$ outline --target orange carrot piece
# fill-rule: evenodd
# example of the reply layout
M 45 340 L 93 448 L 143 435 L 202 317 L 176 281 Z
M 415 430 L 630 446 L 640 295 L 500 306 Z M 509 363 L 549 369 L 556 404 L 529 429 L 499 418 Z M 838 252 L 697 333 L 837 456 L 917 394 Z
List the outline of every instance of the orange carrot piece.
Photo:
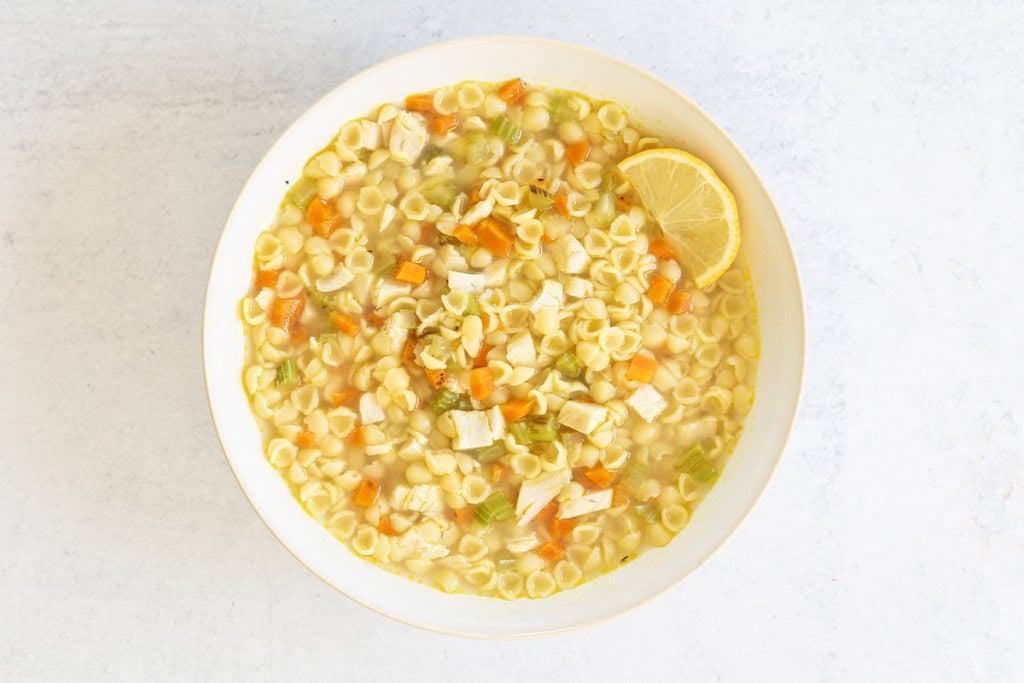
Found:
M 606 469 L 601 463 L 596 466 L 583 471 L 583 476 L 593 484 L 600 488 L 608 488 L 611 484 L 615 474 Z
M 649 356 L 638 354 L 631 359 L 625 376 L 628 380 L 646 383 L 651 382 L 659 366 L 657 360 Z
M 380 486 L 377 482 L 367 479 L 363 479 L 357 489 L 353 499 L 354 504 L 360 507 L 369 507 L 376 501 L 380 491 Z
M 480 187 L 478 186 L 472 189 L 469 196 L 469 205 L 477 203 L 482 200 L 480 193 Z
M 537 552 L 540 557 L 553 562 L 560 560 L 564 555 L 564 547 L 560 542 L 553 540 L 546 542 L 539 547 Z
M 255 283 L 257 287 L 266 288 L 271 288 L 275 287 L 281 271 L 273 270 L 258 270 L 255 279 Z
M 504 403 L 500 406 L 500 410 L 506 422 L 510 424 L 519 420 L 527 416 L 532 409 L 534 403 L 532 399 L 513 399 Z
M 492 371 L 487 367 L 474 368 L 470 372 L 470 391 L 472 399 L 483 400 L 489 397 L 495 389 Z
M 410 261 L 401 261 L 398 265 L 394 273 L 395 279 L 413 284 L 418 286 L 424 283 L 427 278 L 427 272 L 425 267 L 420 264 Z
M 366 442 L 365 439 L 365 431 L 363 426 L 356 426 L 349 434 L 346 440 L 349 445 L 356 446 L 364 446 Z
M 499 222 L 491 217 L 488 217 L 479 222 L 477 229 L 477 236 L 479 244 L 495 255 L 501 257 L 506 256 L 513 245 L 513 239 Z
M 617 207 L 621 213 L 628 213 L 632 207 L 632 203 L 624 197 L 616 195 L 615 202 Z
M 670 295 L 667 306 L 670 313 L 677 315 L 692 312 L 693 308 L 693 298 L 691 293 L 684 291 L 677 291 Z
M 627 504 L 629 500 L 629 495 L 624 486 L 618 485 L 612 486 L 613 493 L 611 507 L 616 507 Z
M 474 368 L 483 368 L 487 366 L 488 360 L 487 356 L 494 347 L 487 344 L 482 344 L 479 352 L 474 359 Z
M 415 348 L 417 341 L 415 334 L 410 334 L 403 347 L 402 356 L 401 356 L 403 364 L 410 365 L 415 365 Z
M 489 330 L 491 315 L 485 311 L 480 313 L 480 316 L 484 331 Z M 500 319 L 499 321 L 499 330 L 500 328 Z
M 501 99 L 508 104 L 515 104 L 525 96 L 526 88 L 525 84 L 521 78 L 515 78 L 504 83 L 499 87 L 498 94 Z
M 324 237 L 328 237 L 341 221 L 341 217 L 334 205 L 328 200 L 318 196 L 314 200 L 310 202 L 305 215 L 306 221 L 311 224 L 315 232 L 319 235 Z
M 566 217 L 569 217 L 568 198 L 568 194 L 564 192 L 555 193 L 553 204 L 557 212 Z
M 275 300 L 271 307 L 270 316 L 271 325 L 283 329 L 289 333 L 292 327 L 298 320 L 305 306 L 305 299 L 302 297 L 294 298 L 279 298 Z
M 347 387 L 332 393 L 330 399 L 333 407 L 335 407 L 352 404 L 359 397 L 362 392 L 352 387 Z
M 544 244 L 552 244 L 557 240 L 553 237 L 544 232 L 541 236 L 541 242 Z
M 442 369 L 438 370 L 426 369 L 424 371 L 431 386 L 435 388 L 440 388 L 444 383 L 446 379 L 446 372 Z
M 377 528 L 379 533 L 384 535 L 391 536 L 397 535 L 395 530 L 388 516 L 381 516 Z
M 674 288 L 673 283 L 662 275 L 655 273 L 651 276 L 650 284 L 647 290 L 646 294 L 651 301 L 658 305 L 665 305 Z
M 437 116 L 432 119 L 431 124 L 432 131 L 436 135 L 444 135 L 456 128 L 459 124 L 459 120 L 457 116 L 453 114 L 449 115 Z
M 575 525 L 574 521 L 570 519 L 561 519 L 556 514 L 551 517 L 549 524 L 549 532 L 553 538 L 562 538 L 566 536 L 571 532 Z
M 465 224 L 458 224 L 451 234 L 462 243 L 466 245 L 476 245 L 478 241 L 477 235 L 472 226 Z
M 474 518 L 474 509 L 467 505 L 466 507 L 458 508 L 452 511 L 456 522 L 458 525 L 463 526 L 470 524 Z
M 573 167 L 577 166 L 588 158 L 591 148 L 589 141 L 584 139 L 569 145 L 565 148 L 566 157 Z
M 678 260 L 678 256 L 673 248 L 668 241 L 662 238 L 659 238 L 652 241 L 649 246 L 649 252 L 661 260 Z
M 508 477 L 508 469 L 500 463 L 496 462 L 492 465 L 491 472 L 491 479 L 492 483 L 496 483 L 502 481 Z
M 433 95 L 426 93 L 408 95 L 405 100 L 405 108 L 410 111 L 423 112 L 428 112 L 432 110 L 433 106 Z
M 333 310 L 329 317 L 331 323 L 342 333 L 353 338 L 359 330 L 359 323 L 351 317 Z
M 290 336 L 291 341 L 298 343 L 306 342 L 309 338 L 309 333 L 307 329 L 301 325 L 297 325 L 292 329 Z
M 302 430 L 296 437 L 296 445 L 301 448 L 311 448 L 316 442 L 316 436 L 313 432 L 306 430 Z
M 433 223 L 425 222 L 421 222 L 420 227 L 420 244 L 427 244 L 433 236 L 435 226 Z
M 383 326 L 384 322 L 384 318 L 378 314 L 374 313 L 369 313 L 365 315 L 365 319 L 369 325 L 379 328 Z

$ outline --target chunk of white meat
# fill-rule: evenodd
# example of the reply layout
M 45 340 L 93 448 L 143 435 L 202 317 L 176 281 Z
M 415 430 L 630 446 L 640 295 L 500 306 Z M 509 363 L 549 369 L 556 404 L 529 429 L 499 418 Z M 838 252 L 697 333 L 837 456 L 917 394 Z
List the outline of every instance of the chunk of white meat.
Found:
M 568 277 L 566 281 L 564 288 L 566 295 L 580 299 L 587 298 L 593 296 L 594 289 L 592 281 L 577 277 Z
M 540 541 L 536 534 L 530 533 L 522 536 L 506 539 L 505 546 L 510 552 L 517 554 L 522 554 L 540 546 Z
M 469 266 L 467 260 L 453 245 L 444 245 L 437 251 L 437 258 L 441 260 L 445 265 L 446 271 L 454 269 L 459 270 L 466 270 Z
M 422 523 L 411 528 L 403 534 L 395 539 L 391 546 L 390 560 L 395 561 L 401 561 L 410 557 L 432 560 L 444 557 L 448 555 L 450 551 L 441 541 L 439 535 L 432 533 L 437 524 L 428 522 L 431 528 L 427 529 Z
M 499 440 L 504 438 L 507 428 L 506 422 L 499 406 L 495 406 L 487 410 L 488 422 L 493 440 Z
M 507 343 L 506 348 L 506 360 L 511 366 L 524 365 L 528 365 L 532 366 L 536 361 L 536 350 L 532 335 L 530 332 L 522 332 L 510 338 Z
M 491 425 L 486 411 L 472 411 L 452 410 L 447 412 L 452 421 L 454 434 L 452 438 L 452 447 L 458 450 L 474 449 L 489 446 L 493 443 Z
M 486 275 L 483 273 L 471 273 L 449 270 L 448 275 L 448 285 L 450 289 L 474 293 L 479 293 L 483 291 L 486 285 Z
M 563 469 L 551 472 L 547 472 L 523 482 L 518 495 L 516 505 L 517 526 L 523 527 L 529 524 L 549 502 L 555 498 L 570 479 L 569 471 Z
M 590 263 L 590 258 L 580 241 L 574 235 L 568 234 L 557 239 L 550 246 L 557 266 L 560 272 L 570 274 L 577 274 L 583 272 Z
M 388 317 L 383 330 L 388 340 L 390 353 L 399 353 L 402 349 L 408 336 L 408 330 L 416 328 L 415 312 L 407 309 L 398 311 Z
M 428 139 L 426 126 L 421 118 L 407 112 L 399 112 L 391 128 L 389 143 L 389 151 L 392 158 L 403 164 L 410 164 L 418 158 Z
M 558 414 L 558 423 L 588 435 L 592 433 L 608 416 L 608 409 L 597 404 L 568 400 L 563 405 Z
M 562 501 L 559 506 L 557 516 L 561 519 L 567 519 L 577 517 L 611 507 L 613 492 L 610 488 L 584 495 L 578 498 Z
M 418 484 L 411 487 L 403 485 L 396 485 L 392 493 L 392 504 L 395 509 L 419 512 L 430 515 L 436 515 L 442 513 L 444 508 L 440 486 L 427 484 Z
M 366 392 L 361 395 L 359 402 L 359 407 L 361 422 L 365 425 L 383 422 L 386 418 L 383 410 L 380 406 L 374 393 L 370 392 Z
M 682 424 L 678 434 L 678 445 L 684 449 L 703 439 L 714 436 L 718 429 L 718 419 L 712 416 L 707 416 L 683 425 Z
M 625 399 L 626 404 L 648 423 L 652 422 L 664 411 L 668 404 L 667 400 L 650 384 L 642 384 Z
M 460 222 L 469 225 L 474 225 L 478 223 L 484 218 L 491 215 L 494 208 L 494 202 L 492 198 L 487 198 L 472 205 L 461 218 Z
M 550 307 L 559 308 L 564 304 L 564 290 L 561 284 L 556 281 L 550 280 L 545 280 L 540 290 L 535 296 L 529 307 L 531 312 L 535 314 L 541 309 Z

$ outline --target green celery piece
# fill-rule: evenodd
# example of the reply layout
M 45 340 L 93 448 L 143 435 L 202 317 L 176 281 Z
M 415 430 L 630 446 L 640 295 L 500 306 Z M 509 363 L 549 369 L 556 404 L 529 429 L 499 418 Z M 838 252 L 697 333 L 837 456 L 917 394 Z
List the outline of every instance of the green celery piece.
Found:
M 491 151 L 485 133 L 477 130 L 466 134 L 463 152 L 464 159 L 467 164 L 473 166 L 480 165 L 486 162 L 491 156 Z
M 479 304 L 475 296 L 471 294 L 469 295 L 467 305 L 464 312 L 464 315 L 480 315 L 481 311 Z
M 522 137 L 522 130 L 514 124 L 502 113 L 491 123 L 491 130 L 508 144 L 515 145 L 521 141 Z
M 454 181 L 450 180 L 442 180 L 432 181 L 423 185 L 420 189 L 421 194 L 430 202 L 439 206 L 446 210 L 451 208 L 457 193 Z
M 719 472 L 707 459 L 705 449 L 700 444 L 696 444 L 680 457 L 678 470 L 689 475 L 702 484 L 717 479 Z
M 529 186 L 530 194 L 529 199 L 531 207 L 539 210 L 548 208 L 553 205 L 554 198 L 553 194 L 544 188 L 532 184 Z
M 566 377 L 574 379 L 579 376 L 581 369 L 579 360 L 574 354 L 566 352 L 560 356 L 556 362 L 556 369 Z
M 376 254 L 374 259 L 373 274 L 379 277 L 384 277 L 390 275 L 397 266 L 397 260 L 392 254 Z
M 472 450 L 471 453 L 476 460 L 482 464 L 487 464 L 496 460 L 505 455 L 505 450 L 497 441 L 489 446 Z
M 302 210 L 305 211 L 317 191 L 317 186 L 315 181 L 309 177 L 303 176 L 292 184 L 286 194 L 286 200 L 295 205 Z
M 464 394 L 458 394 L 458 401 L 455 407 L 460 410 L 468 411 L 473 410 L 473 406 L 471 398 L 468 394 L 462 393 Z
M 520 421 L 508 425 L 508 429 L 518 444 L 523 445 L 528 445 L 531 443 L 529 438 L 527 426 L 526 426 L 525 422 Z
M 297 372 L 294 360 L 290 358 L 283 361 L 278 367 L 275 382 L 276 386 L 284 386 L 294 384 L 298 382 Z
M 506 520 L 512 518 L 515 514 L 513 506 L 505 493 L 499 491 L 493 493 L 482 503 L 475 509 L 475 516 L 478 521 L 485 525 Z
M 309 297 L 313 302 L 322 307 L 329 310 L 333 308 L 333 298 L 331 294 L 320 291 L 314 287 L 307 289 Z
M 635 492 L 649 476 L 650 472 L 650 465 L 634 458 L 630 458 L 622 470 L 620 477 L 620 482 L 629 492 Z
M 599 192 L 611 192 L 615 185 L 616 177 L 614 171 L 608 170 L 603 173 L 601 183 L 599 187 Z
M 550 100 L 548 108 L 551 119 L 555 124 L 567 121 L 571 121 L 576 119 L 576 112 L 570 107 L 567 96 L 557 95 Z
M 421 152 L 420 161 L 425 162 L 442 155 L 447 154 L 447 152 L 441 147 L 432 143 L 428 143 Z
M 441 414 L 457 407 L 460 401 L 462 395 L 456 393 L 446 388 L 442 388 L 437 391 L 428 404 L 431 411 Z
M 329 332 L 327 333 L 323 333 L 318 335 L 318 341 L 322 347 L 329 342 L 338 340 L 338 334 L 335 332 Z
M 558 427 L 556 416 L 551 412 L 543 416 L 532 417 L 527 420 L 527 436 L 531 442 L 553 442 L 557 439 Z

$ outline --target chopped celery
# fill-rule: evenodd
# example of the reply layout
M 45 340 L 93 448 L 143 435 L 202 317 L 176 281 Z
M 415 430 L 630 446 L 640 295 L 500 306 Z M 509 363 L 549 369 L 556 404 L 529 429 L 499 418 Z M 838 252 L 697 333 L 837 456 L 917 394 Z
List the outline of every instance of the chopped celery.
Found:
M 558 425 L 555 413 L 549 413 L 542 416 L 531 417 L 526 421 L 528 439 L 532 442 L 555 442 L 558 432 Z
M 699 444 L 696 444 L 681 456 L 678 467 L 679 471 L 690 475 L 696 481 L 703 483 L 716 479 L 719 473 L 716 467 L 709 462 L 706 456 L 704 447 Z
M 314 287 L 312 287 L 307 290 L 310 299 L 322 308 L 329 309 L 333 308 L 333 294 L 322 292 Z
M 298 382 L 297 372 L 294 360 L 290 358 L 286 359 L 278 366 L 275 383 L 278 386 L 282 386 L 294 384 Z
M 481 315 L 481 310 L 479 304 L 475 296 L 469 295 L 466 307 L 464 311 L 464 315 Z
M 522 135 L 522 130 L 514 124 L 502 113 L 491 123 L 491 130 L 508 144 L 515 145 L 521 141 Z
M 575 379 L 579 376 L 581 369 L 579 360 L 574 354 L 566 352 L 561 355 L 556 362 L 556 369 L 564 375 L 569 378 Z
M 620 482 L 628 491 L 633 492 L 637 490 L 649 476 L 650 470 L 650 466 L 646 463 L 639 460 L 632 456 L 623 468 L 620 477 Z
M 592 209 L 595 225 L 601 228 L 605 227 L 615 218 L 616 212 L 616 207 L 613 195 L 609 192 L 605 192 L 599 196 L 598 200 L 594 204 Z
M 529 438 L 527 427 L 525 423 L 520 421 L 508 425 L 508 429 L 518 444 L 525 445 L 529 445 L 531 442 Z
M 315 181 L 309 177 L 303 176 L 290 186 L 286 194 L 286 199 L 293 204 L 302 210 L 305 211 L 317 191 L 317 186 Z
M 553 194 L 547 190 L 537 185 L 532 184 L 529 186 L 530 194 L 529 198 L 531 207 L 537 209 L 544 209 L 549 207 L 553 204 L 554 198 Z
M 476 460 L 482 464 L 487 464 L 500 458 L 505 454 L 505 450 L 498 441 L 486 447 L 475 449 L 470 452 Z
M 439 179 L 440 180 L 431 181 L 423 185 L 420 189 L 421 194 L 430 202 L 439 206 L 446 210 L 450 209 L 453 203 L 457 193 L 454 181 L 450 179 L 445 180 Z
M 569 105 L 568 98 L 563 95 L 559 95 L 552 98 L 549 103 L 548 108 L 551 119 L 556 123 L 560 123 L 576 119 L 576 111 Z
M 379 277 L 384 277 L 389 275 L 393 272 L 397 265 L 397 261 L 395 257 L 390 254 L 383 254 L 377 253 L 374 259 L 373 274 Z
M 463 395 L 457 393 L 446 388 L 440 388 L 429 402 L 429 409 L 436 413 L 440 414 L 457 407 Z
M 420 161 L 425 162 L 439 156 L 447 154 L 447 152 L 441 147 L 432 143 L 428 143 L 421 152 Z
M 458 395 L 458 401 L 456 404 L 455 408 L 459 410 L 465 410 L 463 411 L 473 410 L 473 406 L 471 398 L 468 394 L 463 393 Z
M 329 332 L 318 335 L 318 343 L 322 346 L 330 342 L 338 340 L 338 334 L 335 332 Z
M 476 130 L 466 134 L 463 152 L 464 159 L 467 164 L 473 166 L 484 164 L 491 156 L 491 150 L 484 132 Z
M 611 192 L 615 185 L 616 179 L 615 172 L 611 170 L 608 170 L 602 173 L 601 183 L 598 189 L 601 192 Z
M 638 516 L 650 523 L 656 522 L 658 518 L 658 511 L 656 505 L 649 503 L 645 503 L 643 504 L 635 505 L 634 510 Z
M 505 493 L 499 491 L 493 493 L 482 503 L 475 509 L 475 516 L 477 520 L 486 525 L 496 522 L 507 520 L 514 516 L 514 508 Z

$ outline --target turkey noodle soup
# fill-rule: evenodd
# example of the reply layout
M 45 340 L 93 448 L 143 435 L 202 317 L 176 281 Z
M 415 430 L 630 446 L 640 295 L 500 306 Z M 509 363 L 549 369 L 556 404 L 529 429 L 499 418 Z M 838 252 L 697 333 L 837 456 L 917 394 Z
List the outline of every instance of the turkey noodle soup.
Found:
M 243 382 L 262 433 L 266 456 L 308 513 L 356 554 L 406 576 L 449 591 L 505 598 L 542 598 L 615 568 L 678 534 L 724 467 L 752 403 L 758 344 L 752 292 L 741 261 L 699 290 L 617 164 L 631 155 L 665 145 L 636 127 L 621 105 L 574 93 L 534 88 L 517 79 L 497 85 L 469 82 L 407 97 L 402 104 L 384 104 L 367 118 L 346 122 L 330 145 L 309 160 L 301 177 L 290 184 L 274 222 L 255 242 L 255 281 L 240 307 L 248 338 Z

